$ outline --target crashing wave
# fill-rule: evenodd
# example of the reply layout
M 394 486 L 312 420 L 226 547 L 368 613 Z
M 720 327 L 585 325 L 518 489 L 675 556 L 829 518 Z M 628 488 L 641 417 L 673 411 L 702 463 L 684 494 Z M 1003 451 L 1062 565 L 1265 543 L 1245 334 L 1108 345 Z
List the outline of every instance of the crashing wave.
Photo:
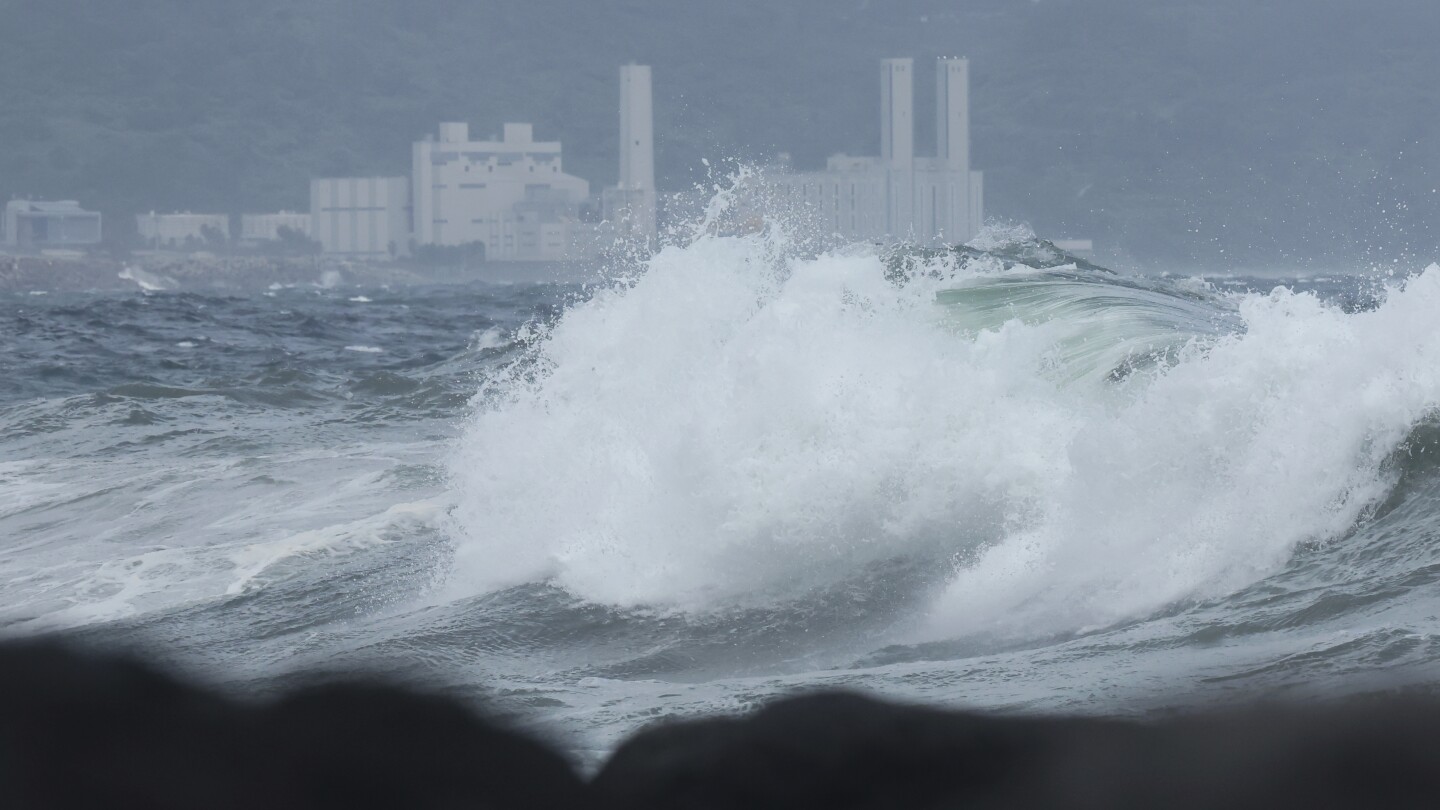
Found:
M 897 587 L 930 604 L 918 635 L 948 638 L 973 632 L 1048 633 L 1120 621 L 1186 599 L 1226 592 L 1279 570 L 1298 544 L 1340 536 L 1390 490 L 1386 461 L 1440 397 L 1440 379 L 1425 358 L 1440 354 L 1432 313 L 1440 306 L 1440 269 L 1413 278 L 1376 311 L 1350 314 L 1303 293 L 1224 297 L 1201 285 L 1118 276 L 1032 238 L 943 249 L 854 250 L 811 257 L 788 257 L 763 235 L 701 237 L 658 254 L 641 277 L 573 307 L 554 325 L 537 333 L 509 372 L 488 378 L 450 463 L 457 554 L 447 593 L 454 597 L 544 581 L 591 603 L 694 614 L 790 603 L 841 587 L 878 600 Z M 919 576 L 874 576 L 895 565 Z

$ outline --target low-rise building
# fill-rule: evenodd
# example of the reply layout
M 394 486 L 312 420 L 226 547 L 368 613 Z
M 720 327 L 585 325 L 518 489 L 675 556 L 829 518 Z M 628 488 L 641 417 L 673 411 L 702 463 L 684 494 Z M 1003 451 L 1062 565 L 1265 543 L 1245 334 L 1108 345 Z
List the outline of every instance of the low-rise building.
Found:
M 240 240 L 247 242 L 279 241 L 282 228 L 308 237 L 312 237 L 311 226 L 311 214 L 283 211 L 278 213 L 258 214 L 245 214 L 241 216 L 241 227 Z
M 98 244 L 102 237 L 102 218 L 101 213 L 83 210 L 77 201 L 44 201 L 12 200 L 5 206 L 3 223 L 4 245 L 19 250 L 36 250 L 80 247 Z
M 137 232 L 147 246 L 157 249 L 196 249 L 207 246 L 213 246 L 230 238 L 230 222 L 227 214 L 201 214 L 186 212 L 160 214 L 153 212 L 136 216 Z

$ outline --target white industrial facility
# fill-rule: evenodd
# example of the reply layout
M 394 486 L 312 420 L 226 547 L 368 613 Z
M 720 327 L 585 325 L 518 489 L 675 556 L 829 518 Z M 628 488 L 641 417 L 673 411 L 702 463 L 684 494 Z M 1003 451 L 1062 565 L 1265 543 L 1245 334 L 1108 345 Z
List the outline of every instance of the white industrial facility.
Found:
M 5 205 L 3 221 L 3 242 L 8 248 L 22 250 L 61 249 L 87 246 L 100 243 L 102 234 L 102 218 L 101 213 L 83 210 L 77 201 L 46 201 L 12 200 Z
M 457 247 L 482 244 L 488 261 L 555 261 L 585 257 L 618 238 L 653 242 L 657 228 L 650 67 L 629 65 L 621 68 L 620 149 L 620 183 L 602 194 L 607 223 L 581 222 L 581 207 L 590 200 L 590 183 L 563 171 L 561 142 L 535 140 L 532 124 L 506 123 L 499 138 L 473 140 L 466 123 L 441 123 L 438 133 L 414 144 L 410 177 L 326 178 L 311 181 L 310 234 L 327 253 L 370 259 L 402 256 L 424 246 Z
M 468 249 L 481 244 L 486 260 L 551 261 L 588 258 L 622 246 L 654 247 L 657 239 L 657 200 L 651 67 L 632 64 L 619 68 L 619 181 L 592 200 L 589 182 L 564 172 L 561 142 L 536 140 L 531 123 L 506 123 L 497 137 L 473 140 L 468 123 L 448 122 L 412 146 L 410 176 L 312 179 L 309 211 L 242 215 L 238 241 L 249 244 L 279 240 L 283 229 L 313 238 L 327 254 L 383 261 L 429 247 Z M 936 61 L 936 155 L 922 158 L 915 155 L 914 59 L 894 58 L 881 61 L 881 151 L 877 157 L 831 156 L 823 170 L 795 172 L 785 163 L 770 167 L 764 178 L 775 198 L 835 237 L 853 241 L 965 242 L 977 235 L 983 220 L 983 174 L 970 166 L 969 65 L 964 58 L 942 58 Z M 3 240 L 11 248 L 69 247 L 100 242 L 101 214 L 82 210 L 77 203 L 16 201 L 5 207 Z M 233 236 L 227 214 L 152 213 L 136 216 L 138 235 L 153 248 L 190 248 Z M 586 221 L 581 214 L 598 208 L 604 221 Z
M 323 252 L 360 258 L 383 259 L 407 254 L 410 240 L 410 180 L 404 177 L 371 177 L 367 178 L 328 178 L 311 180 L 311 237 L 320 242 Z
M 439 139 L 414 143 L 412 176 L 413 236 L 416 245 L 457 246 L 483 242 L 487 260 L 562 260 L 568 257 L 569 226 L 578 221 L 580 207 L 589 197 L 589 182 L 563 172 L 560 142 L 534 140 L 531 124 L 506 123 L 500 140 L 471 141 L 466 123 L 441 124 Z
M 937 60 L 936 157 L 916 157 L 914 143 L 914 59 L 884 59 L 881 64 L 881 154 L 877 157 L 832 156 L 824 170 L 808 172 L 774 171 L 767 176 L 779 198 L 813 213 L 820 227 L 848 240 L 888 240 L 966 242 L 978 233 L 983 220 L 983 174 L 970 169 L 968 61 L 960 58 L 944 58 Z
M 549 261 L 586 258 L 619 244 L 652 246 L 657 239 L 652 77 L 649 65 L 624 65 L 619 70 L 619 183 L 600 193 L 601 223 L 582 222 L 581 211 L 591 199 L 588 181 L 564 173 L 560 142 L 536 140 L 531 124 L 507 123 L 497 138 L 473 140 L 466 123 L 441 123 L 438 133 L 413 144 L 410 177 L 322 178 L 312 181 L 309 233 L 327 253 L 367 259 L 395 258 L 429 246 L 462 248 L 482 243 L 486 259 L 504 261 Z M 881 155 L 874 157 L 832 156 L 823 170 L 802 173 L 776 167 L 766 178 L 778 199 L 809 214 L 822 230 L 845 240 L 964 243 L 977 234 L 983 221 L 983 175 L 970 167 L 969 82 L 968 60 L 944 57 L 936 62 L 936 155 L 916 157 L 914 121 L 914 59 L 898 58 L 881 62 Z

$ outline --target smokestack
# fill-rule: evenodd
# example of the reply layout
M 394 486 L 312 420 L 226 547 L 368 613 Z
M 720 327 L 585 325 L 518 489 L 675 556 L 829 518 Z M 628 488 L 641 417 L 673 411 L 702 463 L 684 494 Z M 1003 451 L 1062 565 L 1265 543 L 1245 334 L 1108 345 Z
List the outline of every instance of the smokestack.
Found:
M 942 58 L 937 61 L 937 157 L 946 168 L 967 173 L 970 165 L 968 82 L 968 60 L 961 58 Z
M 627 189 L 654 189 L 653 130 L 651 67 L 643 65 L 627 65 L 620 68 L 621 101 L 620 106 L 620 186 Z
M 882 115 L 881 157 L 892 169 L 907 170 L 912 168 L 914 155 L 913 90 L 913 59 L 908 58 L 882 59 L 881 68 Z
M 627 206 L 632 235 L 652 241 L 656 234 L 655 211 L 655 187 L 652 83 L 650 66 L 633 64 L 620 67 L 620 161 L 619 188 L 630 201 Z

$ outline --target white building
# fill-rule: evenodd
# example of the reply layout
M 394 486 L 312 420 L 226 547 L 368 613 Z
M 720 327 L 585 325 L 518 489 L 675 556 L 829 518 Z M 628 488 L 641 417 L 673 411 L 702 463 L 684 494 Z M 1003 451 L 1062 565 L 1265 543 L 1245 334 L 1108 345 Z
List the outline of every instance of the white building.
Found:
M 410 241 L 410 181 L 404 177 L 372 177 L 368 178 L 327 178 L 311 180 L 310 237 L 320 242 L 324 252 L 368 259 L 387 259 L 407 254 Z
M 414 236 L 415 245 L 455 246 L 479 242 L 485 245 L 485 257 L 490 260 L 563 260 L 569 256 L 569 227 L 578 220 L 579 207 L 589 196 L 589 182 L 563 172 L 561 143 L 552 141 L 535 141 L 531 124 L 506 123 L 501 140 L 471 141 L 466 123 L 442 123 L 438 140 L 419 141 L 413 146 Z
M 218 236 L 223 239 L 230 239 L 230 228 L 229 217 L 224 214 L 206 214 L 184 213 L 158 214 L 152 211 L 148 214 L 141 214 L 136 217 L 138 233 L 148 246 L 155 248 L 179 248 L 204 246 L 212 240 L 206 237 Z
M 246 214 L 241 216 L 241 227 L 240 240 L 250 242 L 277 241 L 280 237 L 280 230 L 284 228 L 311 237 L 311 214 L 283 211 L 278 213 L 260 214 Z
M 100 213 L 82 210 L 77 201 L 42 201 L 12 200 L 5 205 L 3 221 L 4 244 L 8 247 L 23 250 L 87 246 L 100 243 L 102 235 L 102 217 Z
M 914 144 L 913 59 L 884 59 L 881 64 L 881 156 L 873 157 L 832 156 L 823 171 L 773 173 L 767 178 L 781 200 L 803 207 L 814 216 L 819 227 L 850 240 L 896 240 L 961 243 L 977 234 L 983 221 L 983 174 L 970 169 L 968 82 L 968 63 L 966 59 L 943 58 L 937 61 L 937 156 L 916 158 Z
M 657 235 L 654 154 L 652 74 L 650 66 L 632 64 L 620 67 L 619 177 L 617 186 L 604 190 L 602 202 L 604 216 L 622 239 L 654 244 Z
M 620 185 L 606 190 L 601 201 L 609 223 L 581 223 L 579 208 L 590 200 L 589 182 L 564 172 L 560 142 L 535 140 L 531 124 L 506 123 L 499 139 L 474 141 L 466 123 L 441 123 L 438 135 L 413 144 L 410 178 L 331 178 L 312 181 L 309 235 L 328 253 L 375 259 L 408 255 L 412 248 L 430 246 L 453 247 L 482 243 L 486 259 L 504 261 L 555 261 L 596 256 L 621 238 L 653 244 L 656 233 L 656 201 L 650 67 L 632 65 L 621 68 L 620 141 Z M 242 224 L 245 239 L 253 239 L 249 217 Z

